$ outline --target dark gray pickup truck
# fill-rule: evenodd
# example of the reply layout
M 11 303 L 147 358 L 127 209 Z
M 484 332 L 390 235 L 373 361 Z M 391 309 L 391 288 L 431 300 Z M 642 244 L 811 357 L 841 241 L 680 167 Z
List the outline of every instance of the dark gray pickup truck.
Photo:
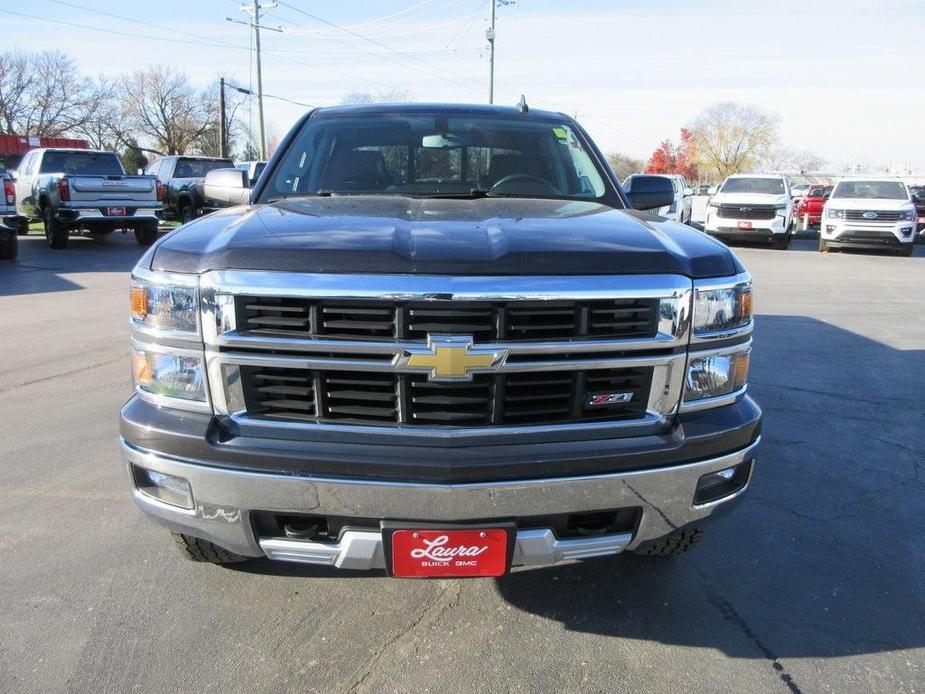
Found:
M 564 114 L 501 107 L 392 105 L 318 109 L 306 115 L 283 141 L 245 205 L 222 210 L 186 225 L 159 241 L 139 260 L 131 279 L 131 324 L 135 393 L 121 411 L 121 443 L 135 501 L 148 516 L 169 528 L 187 558 L 222 563 L 257 557 L 351 569 L 380 569 L 395 577 L 498 576 L 519 565 L 536 566 L 629 552 L 655 556 L 684 552 L 698 541 L 708 520 L 731 507 L 751 482 L 762 414 L 746 392 L 753 320 L 751 277 L 728 248 L 700 232 L 646 212 L 670 204 L 671 185 L 623 192 L 599 151 L 577 123 Z

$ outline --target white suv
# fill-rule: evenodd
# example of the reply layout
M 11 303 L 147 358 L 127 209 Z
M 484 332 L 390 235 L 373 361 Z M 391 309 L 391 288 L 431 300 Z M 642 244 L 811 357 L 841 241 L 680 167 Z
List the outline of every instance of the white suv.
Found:
M 837 183 L 823 210 L 820 233 L 819 250 L 823 252 L 844 247 L 891 249 L 899 254 L 909 256 L 913 253 L 917 220 L 916 211 L 911 194 L 906 184 L 897 179 L 885 178 L 853 178 L 841 180 Z
M 762 240 L 772 242 L 775 248 L 783 250 L 788 247 L 792 235 L 793 205 L 789 181 L 786 176 L 774 174 L 739 174 L 729 176 L 708 203 L 704 229 L 707 233 L 725 240 Z

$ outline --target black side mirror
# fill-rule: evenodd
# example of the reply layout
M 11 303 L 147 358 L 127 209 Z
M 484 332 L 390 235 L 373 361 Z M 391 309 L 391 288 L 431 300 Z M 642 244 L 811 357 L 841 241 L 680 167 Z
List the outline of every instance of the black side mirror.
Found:
M 674 202 L 675 196 L 673 185 L 671 180 L 662 176 L 652 175 L 635 176 L 629 180 L 626 193 L 634 210 L 650 210 L 669 206 Z

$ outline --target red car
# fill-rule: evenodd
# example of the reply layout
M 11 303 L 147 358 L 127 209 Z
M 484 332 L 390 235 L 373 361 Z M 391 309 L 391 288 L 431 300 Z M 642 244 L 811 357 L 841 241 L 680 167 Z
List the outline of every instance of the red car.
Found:
M 832 185 L 813 184 L 807 189 L 806 194 L 800 201 L 797 207 L 796 214 L 801 223 L 805 221 L 805 227 L 820 225 L 822 216 L 823 208 L 833 189 Z

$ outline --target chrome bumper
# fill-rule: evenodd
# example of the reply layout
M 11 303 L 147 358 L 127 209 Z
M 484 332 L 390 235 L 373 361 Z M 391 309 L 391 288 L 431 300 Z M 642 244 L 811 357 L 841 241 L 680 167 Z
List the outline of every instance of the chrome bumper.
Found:
M 134 488 L 132 497 L 147 515 L 175 531 L 201 537 L 241 555 L 332 566 L 347 569 L 383 568 L 384 559 L 381 535 L 376 531 L 346 530 L 335 544 L 255 536 L 250 511 L 309 514 L 429 522 L 463 522 L 480 519 L 520 518 L 549 514 L 593 512 L 605 509 L 635 507 L 643 510 L 637 532 L 559 540 L 549 529 L 518 530 L 513 561 L 514 565 L 552 565 L 562 561 L 619 553 L 711 515 L 715 509 L 743 493 L 748 484 L 735 493 L 705 505 L 693 506 L 692 499 L 700 476 L 752 459 L 760 441 L 738 451 L 704 461 L 654 469 L 589 476 L 471 484 L 424 484 L 316 478 L 234 471 L 212 466 L 208 462 L 169 457 L 135 447 L 121 441 L 125 462 L 189 480 L 194 498 L 194 509 L 184 509 L 163 503 Z

